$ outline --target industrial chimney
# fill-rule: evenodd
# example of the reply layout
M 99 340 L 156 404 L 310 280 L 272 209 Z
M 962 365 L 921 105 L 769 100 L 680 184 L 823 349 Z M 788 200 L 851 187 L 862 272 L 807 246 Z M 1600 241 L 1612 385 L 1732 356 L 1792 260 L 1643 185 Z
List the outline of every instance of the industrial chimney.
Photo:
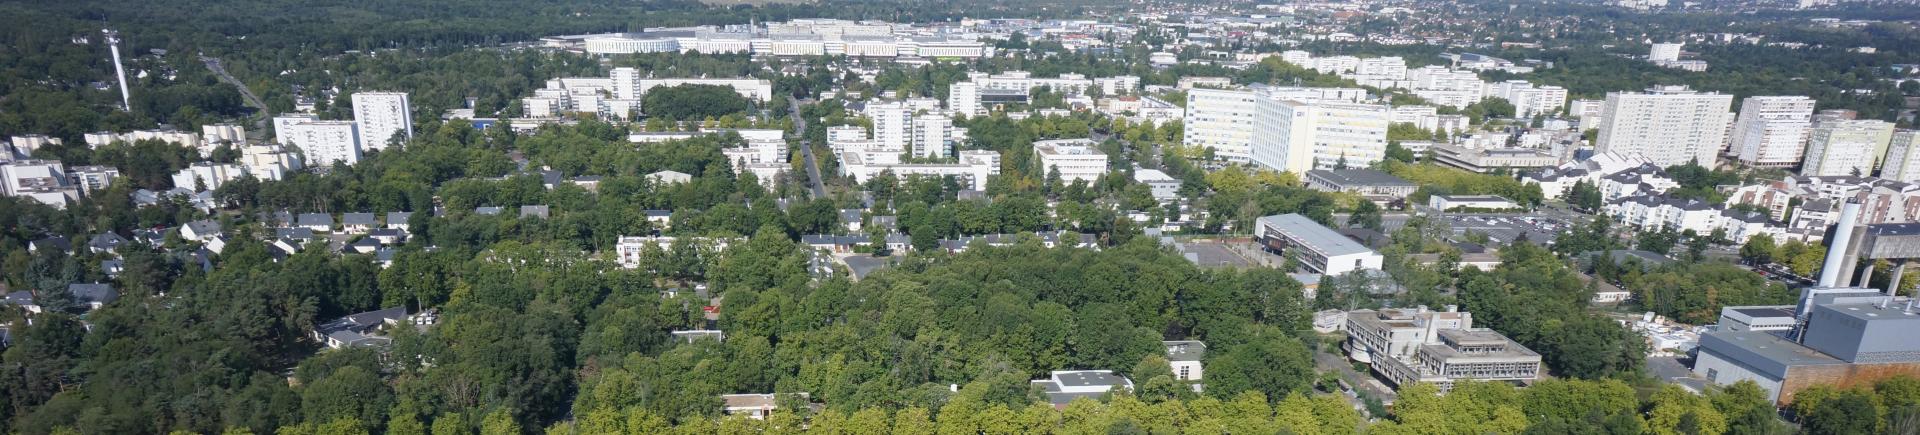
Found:
M 126 75 L 122 63 L 118 47 L 120 40 L 117 31 L 109 29 L 102 29 L 109 47 L 112 55 L 119 87 L 123 102 L 123 110 L 130 112 L 130 95 Z

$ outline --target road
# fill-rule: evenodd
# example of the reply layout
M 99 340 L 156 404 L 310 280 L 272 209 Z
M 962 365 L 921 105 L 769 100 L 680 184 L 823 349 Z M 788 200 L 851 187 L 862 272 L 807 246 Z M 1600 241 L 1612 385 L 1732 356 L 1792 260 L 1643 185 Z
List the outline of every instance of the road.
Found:
M 1336 373 L 1358 392 L 1363 392 L 1387 404 L 1391 404 L 1397 400 L 1397 396 L 1395 392 L 1374 380 L 1370 375 L 1358 372 L 1353 369 L 1351 362 L 1340 355 L 1317 350 L 1314 354 L 1315 365 L 1318 371 Z M 1364 408 L 1364 403 L 1356 397 L 1342 394 L 1351 404 Z
M 237 88 L 248 105 L 256 109 L 260 116 L 255 121 L 254 127 L 249 135 L 258 135 L 264 140 L 268 123 L 273 116 L 271 111 L 266 104 L 245 85 L 233 77 L 226 71 L 218 58 L 199 56 L 204 64 L 224 82 Z
M 808 173 L 812 197 L 817 199 L 826 197 L 823 181 L 817 161 L 806 138 L 806 119 L 800 115 L 800 101 L 796 99 L 790 99 L 790 117 L 794 124 L 795 135 L 800 138 L 799 145 L 806 160 L 806 168 Z

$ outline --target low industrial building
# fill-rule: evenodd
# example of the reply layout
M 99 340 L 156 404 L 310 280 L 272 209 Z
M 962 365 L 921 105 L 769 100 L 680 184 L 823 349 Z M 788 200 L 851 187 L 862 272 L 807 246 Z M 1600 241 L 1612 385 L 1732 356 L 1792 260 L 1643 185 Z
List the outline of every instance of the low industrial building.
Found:
M 1384 259 L 1382 255 L 1302 215 L 1296 214 L 1259 217 L 1254 224 L 1254 240 L 1266 249 L 1285 255 L 1294 255 L 1301 264 L 1317 273 L 1334 276 L 1341 275 L 1358 270 L 1381 270 Z
M 1444 195 L 1436 194 L 1429 197 L 1428 206 L 1441 211 L 1449 211 L 1458 209 L 1477 210 L 1510 210 L 1523 208 L 1518 204 L 1503 197 L 1488 195 Z
M 1402 200 L 1420 187 L 1411 182 L 1381 171 L 1366 169 L 1356 170 L 1313 170 L 1306 173 L 1305 182 L 1308 187 L 1318 191 L 1355 193 L 1379 203 L 1389 203 Z

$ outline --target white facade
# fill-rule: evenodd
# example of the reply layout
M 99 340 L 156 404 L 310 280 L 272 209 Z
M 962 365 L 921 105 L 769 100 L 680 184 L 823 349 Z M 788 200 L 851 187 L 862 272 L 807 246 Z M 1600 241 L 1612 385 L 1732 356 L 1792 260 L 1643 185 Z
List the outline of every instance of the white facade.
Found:
M 1695 92 L 1683 86 L 1654 87 L 1643 93 L 1614 92 L 1607 95 L 1595 148 L 1596 152 L 1617 152 L 1630 155 L 1640 155 L 1663 167 L 1698 162 L 1701 166 L 1711 168 L 1716 165 L 1719 152 L 1724 146 L 1733 117 L 1730 110 L 1732 95 Z
M 385 149 L 395 135 L 400 135 L 403 141 L 413 137 L 413 126 L 408 94 L 401 92 L 360 92 L 352 95 L 353 107 L 356 121 L 359 125 L 360 148 L 362 152 Z
M 1056 172 L 1064 183 L 1070 184 L 1076 181 L 1094 182 L 1107 172 L 1108 160 L 1106 155 L 1094 147 L 1095 143 L 1089 139 L 1065 139 L 1034 142 L 1033 146 L 1042 170 L 1041 175 L 1043 180 Z
M 1348 167 L 1363 167 L 1383 159 L 1387 143 L 1386 136 L 1392 113 L 1386 106 L 1342 103 L 1310 103 L 1272 98 L 1262 98 L 1256 101 L 1255 136 L 1251 145 L 1251 161 L 1272 169 L 1302 174 L 1309 170 L 1334 168 L 1344 161 Z
M 971 190 L 984 190 L 990 176 L 1000 174 L 1000 156 L 998 152 L 970 150 L 958 152 L 958 163 L 942 163 L 908 164 L 902 163 L 897 152 L 846 151 L 840 154 L 842 175 L 852 177 L 859 183 L 863 183 L 883 173 L 890 172 L 899 177 L 924 176 L 956 176 Z
M 1807 176 L 1820 176 L 1871 175 L 1872 171 L 1891 138 L 1894 124 L 1876 120 L 1834 120 L 1820 123 L 1814 127 L 1809 139 L 1801 174 Z
M 1742 101 L 1740 110 L 1731 134 L 1730 154 L 1735 154 L 1740 161 L 1753 166 L 1784 167 L 1800 164 L 1811 127 L 1811 116 L 1816 104 L 1811 98 L 1798 96 L 1753 96 Z
M 865 110 L 867 116 L 872 120 L 873 126 L 874 140 L 886 147 L 894 149 L 906 149 L 911 142 L 912 112 L 901 102 L 887 102 L 885 103 L 870 103 Z
M 1217 156 L 1230 161 L 1243 162 L 1249 161 L 1255 127 L 1256 97 L 1253 92 L 1194 88 L 1188 91 L 1188 100 L 1183 133 L 1183 144 L 1187 146 L 1213 149 Z
M 947 104 L 948 110 L 970 117 L 978 116 L 984 113 L 980 103 L 979 92 L 979 86 L 971 81 L 954 83 L 950 86 Z
M 239 162 L 257 179 L 264 181 L 279 180 L 284 178 L 287 173 L 301 169 L 303 165 L 299 156 L 279 145 L 267 144 L 245 146 L 241 150 L 242 154 Z
M 208 162 L 201 162 L 189 166 L 176 173 L 172 177 L 173 185 L 177 188 L 183 188 L 198 191 L 218 189 L 221 185 L 228 181 L 239 178 L 248 172 L 238 164 L 219 164 Z
M 952 120 L 946 116 L 935 114 L 928 114 L 914 117 L 911 132 L 914 155 L 925 158 L 944 158 L 950 155 L 955 142 L 958 136 L 952 124 Z
M 628 67 L 613 68 L 609 74 L 612 84 L 612 93 L 615 99 L 630 100 L 638 100 L 640 96 L 639 83 L 642 77 L 637 69 Z
M 306 157 L 304 161 L 323 167 L 331 166 L 334 162 L 340 162 L 350 165 L 357 164 L 361 156 L 360 144 L 357 123 L 350 121 L 321 121 L 307 118 L 294 121 L 278 127 L 277 135 L 283 144 L 295 147 L 303 151 Z M 280 123 L 281 118 L 276 118 L 276 124 Z
M 1881 177 L 1890 180 L 1911 183 L 1920 182 L 1920 131 L 1910 130 L 1899 130 L 1892 135 Z
M 694 78 L 667 78 L 663 79 L 640 79 L 636 85 L 636 91 L 640 97 L 654 87 L 666 86 L 668 87 L 692 84 L 697 85 L 705 85 L 724 86 L 732 88 L 741 95 L 762 103 L 771 101 L 773 90 L 772 84 L 769 80 L 755 79 L 716 79 Z
M 1648 59 L 1654 62 L 1670 62 L 1679 60 L 1682 51 L 1683 43 L 1656 43 L 1651 46 Z

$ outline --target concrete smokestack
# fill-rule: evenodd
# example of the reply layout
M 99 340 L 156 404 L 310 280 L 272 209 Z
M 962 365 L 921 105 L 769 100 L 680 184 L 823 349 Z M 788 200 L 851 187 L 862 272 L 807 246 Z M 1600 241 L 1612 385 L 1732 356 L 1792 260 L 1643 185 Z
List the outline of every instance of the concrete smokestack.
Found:
M 1828 237 L 1830 244 L 1817 284 L 1820 288 L 1835 287 L 1843 276 L 1845 265 L 1845 258 L 1849 256 L 1851 244 L 1861 206 L 1857 199 L 1849 199 L 1844 203 L 1835 232 Z
M 118 46 L 121 41 L 116 31 L 108 29 L 103 29 L 104 34 L 112 55 L 118 81 L 118 86 L 123 102 L 123 110 L 130 112 L 130 95 L 126 75 L 121 60 Z

